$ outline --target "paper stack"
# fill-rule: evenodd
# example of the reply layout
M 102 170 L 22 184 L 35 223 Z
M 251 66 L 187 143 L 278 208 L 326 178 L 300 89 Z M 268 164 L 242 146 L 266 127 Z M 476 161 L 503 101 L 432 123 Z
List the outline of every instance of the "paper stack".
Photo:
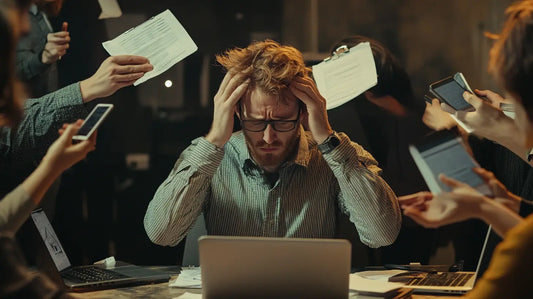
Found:
M 398 283 L 394 283 L 380 280 L 376 280 L 365 278 L 355 273 L 350 275 L 349 287 L 350 291 L 350 298 L 356 298 L 360 299 L 365 298 L 379 298 L 396 299 L 411 298 L 412 293 L 412 289 L 408 289 L 402 288 L 404 284 Z

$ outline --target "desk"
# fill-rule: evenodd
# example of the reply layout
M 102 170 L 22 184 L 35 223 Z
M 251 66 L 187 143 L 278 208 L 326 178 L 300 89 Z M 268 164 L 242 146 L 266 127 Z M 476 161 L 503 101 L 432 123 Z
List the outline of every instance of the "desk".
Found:
M 177 297 L 187 292 L 192 293 L 201 293 L 201 289 L 188 289 L 169 287 L 167 282 L 157 284 L 138 286 L 89 292 L 85 293 L 77 293 L 74 295 L 78 298 L 120 299 L 124 298 L 154 298 L 169 299 Z M 411 297 L 414 299 L 437 299 L 452 298 L 457 299 L 462 297 L 454 296 L 419 295 L 415 294 Z

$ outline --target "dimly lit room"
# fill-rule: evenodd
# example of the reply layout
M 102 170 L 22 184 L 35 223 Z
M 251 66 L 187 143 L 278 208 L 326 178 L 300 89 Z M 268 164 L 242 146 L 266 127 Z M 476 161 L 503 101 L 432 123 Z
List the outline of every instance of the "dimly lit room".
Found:
M 0 0 L 1 31 L 0 69 L 0 186 L 0 298 L 394 298 L 527 298 L 533 267 L 527 255 L 533 248 L 533 170 L 533 1 L 337 0 L 275 0 L 271 1 L 213 0 L 182 1 L 70 0 Z M 73 277 L 75 269 L 115 270 L 133 266 L 157 274 L 128 281 L 133 269 L 114 280 Z M 453 285 L 451 289 L 430 277 Z

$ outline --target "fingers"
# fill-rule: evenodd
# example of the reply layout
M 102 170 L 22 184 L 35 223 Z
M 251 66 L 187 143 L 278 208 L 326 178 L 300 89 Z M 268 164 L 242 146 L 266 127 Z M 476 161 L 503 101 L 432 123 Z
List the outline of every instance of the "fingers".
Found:
M 59 43 L 70 42 L 71 38 L 70 37 L 70 33 L 67 31 L 59 31 L 57 32 L 49 33 L 47 36 L 47 41 L 50 42 Z
M 112 73 L 113 74 L 130 74 L 141 73 L 143 74 L 152 70 L 153 70 L 153 66 L 149 64 L 142 64 L 138 65 L 118 65 L 113 68 Z
M 60 134 L 60 135 L 59 139 L 61 143 L 70 143 L 72 139 L 72 138 L 77 132 L 79 128 L 71 124 L 63 124 L 62 129 L 59 130 Z
M 62 25 L 62 31 L 68 31 L 68 22 L 63 22 Z
M 133 55 L 118 55 L 116 56 L 112 56 L 108 58 L 108 60 L 114 63 L 121 65 L 126 65 L 145 64 L 149 64 L 149 60 L 146 58 L 141 56 Z
M 474 91 L 477 95 L 486 97 L 491 103 L 495 103 L 505 101 L 505 99 L 500 95 L 490 90 L 483 90 L 475 89 Z
M 232 103 L 236 104 L 237 102 L 242 96 L 246 90 L 251 79 L 246 79 L 246 76 L 242 73 L 237 73 L 233 75 L 232 74 L 222 90 L 222 83 L 220 89 L 221 93 L 219 94 L 220 99 L 225 102 L 228 101 Z
M 478 97 L 475 95 L 469 92 L 465 91 L 463 94 L 463 98 L 477 110 L 478 109 L 483 105 L 483 100 Z
M 441 174 L 440 173 L 439 178 L 443 183 L 452 188 L 456 188 L 468 186 L 468 185 L 464 183 L 454 179 L 448 177 L 443 174 Z
M 138 72 L 140 73 L 135 73 L 120 75 L 115 75 L 111 76 L 111 80 L 116 83 L 120 83 L 118 84 L 122 86 L 127 86 L 134 83 L 137 79 L 141 78 L 145 73 L 143 72 Z
M 439 223 L 435 221 L 431 221 L 425 217 L 423 213 L 425 211 L 420 211 L 419 209 L 411 207 L 404 210 L 404 214 L 412 219 L 416 222 L 424 227 L 429 228 L 435 228 L 439 227 Z
M 475 167 L 474 169 L 473 167 L 473 172 L 474 172 L 480 176 L 485 182 L 489 182 L 491 180 L 496 179 L 495 175 L 491 172 L 479 167 Z
M 247 89 L 249 85 L 250 81 L 250 79 L 247 79 L 241 83 L 234 91 L 227 100 L 228 104 L 229 105 L 233 107 L 236 106 L 237 103 L 242 96 L 243 96 Z
M 296 76 L 289 86 L 290 89 L 293 94 L 306 104 L 306 106 L 311 107 L 315 99 L 322 99 L 316 85 L 312 79 L 308 77 L 305 78 Z
M 455 114 L 457 111 L 452 107 L 445 103 L 440 103 L 441 108 L 442 110 L 451 114 Z
M 433 194 L 430 192 L 424 191 L 416 193 L 402 196 L 398 197 L 398 201 L 401 207 L 405 207 L 413 205 L 420 205 L 433 198 Z
M 217 95 L 222 95 L 226 89 L 227 85 L 228 85 L 230 80 L 234 77 L 235 73 L 231 72 L 227 72 L 224 77 L 219 87 L 219 90 L 217 91 Z

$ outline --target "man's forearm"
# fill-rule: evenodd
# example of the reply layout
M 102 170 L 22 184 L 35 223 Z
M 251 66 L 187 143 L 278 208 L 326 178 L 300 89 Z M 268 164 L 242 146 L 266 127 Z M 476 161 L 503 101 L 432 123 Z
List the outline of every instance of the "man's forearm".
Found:
M 160 185 L 148 207 L 144 220 L 144 226 L 148 236 L 152 242 L 160 245 L 175 246 L 181 241 L 189 229 L 194 223 L 201 212 L 204 203 L 209 194 L 211 180 L 223 157 L 223 150 L 216 147 L 203 138 L 198 138 L 184 151 L 166 180 Z
M 351 221 L 355 224 L 362 242 L 373 248 L 389 245 L 395 241 L 401 227 L 401 214 L 398 202 L 394 193 L 387 183 L 379 175 L 380 170 L 371 155 L 359 146 L 353 143 L 344 135 L 340 145 L 330 153 L 324 156 L 338 181 L 340 190 L 340 203 L 349 215 Z

